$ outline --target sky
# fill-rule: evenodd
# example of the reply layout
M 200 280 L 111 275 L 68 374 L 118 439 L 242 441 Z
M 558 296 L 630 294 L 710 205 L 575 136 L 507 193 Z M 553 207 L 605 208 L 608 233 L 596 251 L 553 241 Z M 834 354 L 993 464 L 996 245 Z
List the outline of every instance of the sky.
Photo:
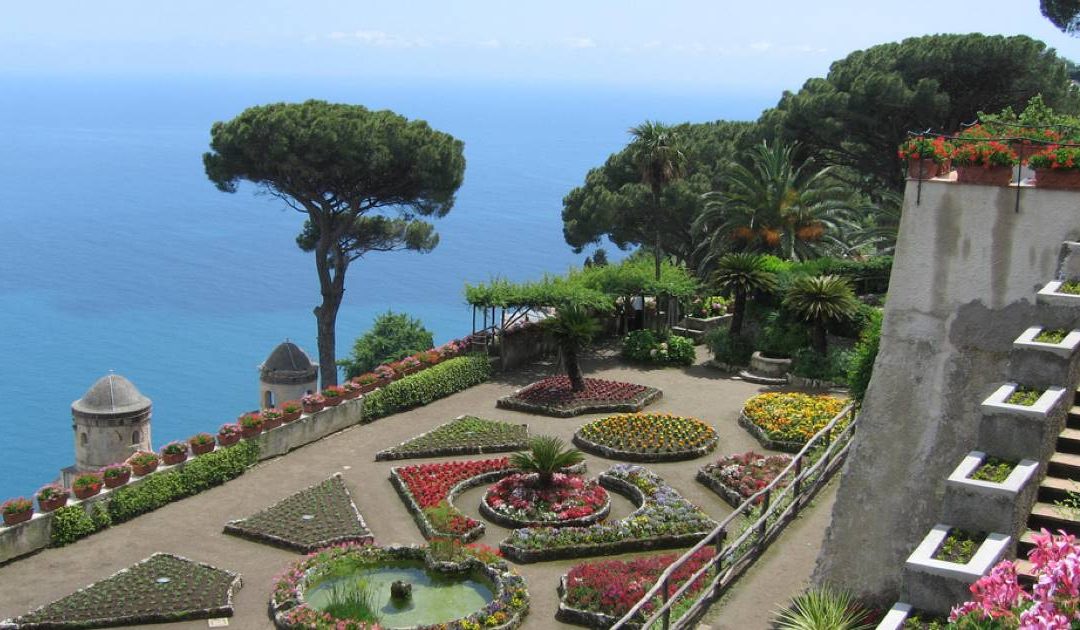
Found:
M 140 0 L 43 0 L 36 2 L 6 2 L 0 22 L 0 75 L 41 76 L 319 76 L 381 79 L 584 83 L 663 88 L 768 91 L 797 90 L 807 78 L 827 74 L 829 64 L 854 50 L 911 36 L 944 32 L 1022 33 L 1040 39 L 1070 59 L 1080 60 L 1080 40 L 1063 35 L 1039 14 L 1038 0 L 985 0 L 975 3 L 916 0 L 885 2 L 867 0 L 730 2 L 723 0 L 669 0 L 663 3 L 632 0 L 548 0 L 532 3 L 458 0 L 374 2 L 363 0 L 188 0 L 165 3 Z

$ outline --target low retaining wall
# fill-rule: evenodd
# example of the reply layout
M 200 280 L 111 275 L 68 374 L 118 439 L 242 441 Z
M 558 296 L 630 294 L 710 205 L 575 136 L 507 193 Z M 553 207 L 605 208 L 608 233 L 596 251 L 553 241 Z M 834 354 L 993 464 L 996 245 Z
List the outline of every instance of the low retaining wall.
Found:
M 804 443 L 776 440 L 769 437 L 762 428 L 753 423 L 744 413 L 740 412 L 738 424 L 745 429 L 760 442 L 763 447 L 773 450 L 792 453 L 797 453 L 803 448 Z

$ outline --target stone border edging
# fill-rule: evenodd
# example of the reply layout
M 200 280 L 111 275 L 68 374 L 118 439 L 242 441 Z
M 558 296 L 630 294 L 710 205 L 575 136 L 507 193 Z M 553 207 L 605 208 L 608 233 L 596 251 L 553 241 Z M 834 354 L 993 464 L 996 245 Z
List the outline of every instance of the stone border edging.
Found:
M 240 528 L 237 524 L 244 522 L 250 517 L 230 520 L 224 527 L 223 532 L 241 538 L 307 554 L 321 548 L 344 543 L 354 542 L 360 544 L 374 544 L 374 538 L 353 500 L 340 472 L 336 472 L 328 478 L 338 480 L 361 529 L 366 533 L 356 535 L 340 536 L 322 540 L 316 543 L 305 545 L 298 544 L 293 541 L 270 534 L 252 530 Z M 321 484 L 321 482 L 307 487 L 280 500 L 274 504 L 256 513 L 272 509 L 292 498 L 295 494 L 309 490 Z
M 698 470 L 696 480 L 704 485 L 722 498 L 726 502 L 734 508 L 738 508 L 747 498 L 729 487 L 705 472 L 704 468 Z
M 526 549 L 512 545 L 505 539 L 499 543 L 499 547 L 505 557 L 523 563 L 569 559 L 642 551 L 669 549 L 692 546 L 710 533 L 709 531 L 675 535 L 663 535 L 642 539 L 635 539 L 604 543 L 586 544 L 544 549 Z M 628 520 L 639 516 L 646 503 L 646 497 L 640 489 L 631 483 L 604 473 L 599 476 L 599 482 L 607 489 L 625 496 L 638 506 L 636 510 L 621 520 Z
M 490 488 L 480 501 L 479 510 L 482 516 L 497 525 L 510 529 L 514 529 L 530 527 L 563 527 L 588 526 L 606 518 L 610 512 L 611 502 L 609 495 L 601 509 L 587 516 L 563 521 L 528 521 L 515 519 L 497 512 L 487 504 L 487 498 L 490 493 Z
M 719 438 L 714 429 L 712 438 L 706 445 L 691 449 L 666 453 L 647 453 L 619 450 L 591 441 L 580 435 L 581 428 L 573 436 L 572 442 L 585 451 L 609 459 L 640 463 L 657 463 L 690 460 L 706 455 L 716 449 L 719 443 Z
M 798 453 L 806 443 L 776 440 L 771 439 L 762 428 L 753 423 L 744 412 L 740 411 L 740 415 L 737 423 L 746 430 L 766 448 L 773 450 L 791 453 Z
M 242 579 L 239 573 L 194 560 L 172 553 L 157 552 L 148 557 L 77 590 L 29 611 L 19 617 L 41 610 L 66 597 L 78 592 L 90 589 L 98 584 L 130 571 L 134 567 L 160 555 L 168 556 L 215 571 L 223 573 L 233 578 L 226 592 L 226 600 L 223 605 L 209 608 L 195 609 L 181 613 L 165 613 L 157 612 L 144 614 L 102 618 L 72 622 L 16 623 L 17 617 L 0 620 L 0 629 L 7 630 L 114 627 L 139 624 L 164 623 L 191 620 L 208 619 L 216 617 L 231 617 L 234 613 L 233 598 L 243 585 Z
M 567 576 L 565 572 L 560 578 L 557 588 L 557 593 L 559 597 L 559 605 L 556 611 L 555 619 L 561 622 L 584 626 L 589 628 L 604 629 L 611 628 L 619 619 L 601 612 L 591 611 L 575 608 L 565 603 L 565 599 L 567 591 Z M 624 626 L 629 629 L 635 629 L 640 628 L 642 624 L 630 622 Z
M 470 416 L 460 415 L 450 421 L 441 424 L 428 431 L 413 437 L 397 445 L 377 452 L 375 456 L 375 461 L 395 461 L 399 460 L 436 457 L 470 455 L 481 455 L 525 450 L 528 446 L 529 433 L 527 424 L 522 424 L 526 431 L 525 444 L 507 443 L 483 446 L 463 446 L 435 448 L 406 452 L 395 452 L 395 449 L 402 447 L 412 441 L 430 434 L 437 430 Z
M 642 411 L 647 405 L 651 404 L 662 397 L 662 391 L 656 388 L 645 386 L 645 391 L 631 399 L 607 402 L 596 401 L 558 407 L 527 402 L 518 398 L 521 392 L 531 386 L 531 385 L 516 390 L 513 394 L 497 399 L 495 407 L 547 416 L 567 418 L 590 413 L 613 412 L 633 413 Z

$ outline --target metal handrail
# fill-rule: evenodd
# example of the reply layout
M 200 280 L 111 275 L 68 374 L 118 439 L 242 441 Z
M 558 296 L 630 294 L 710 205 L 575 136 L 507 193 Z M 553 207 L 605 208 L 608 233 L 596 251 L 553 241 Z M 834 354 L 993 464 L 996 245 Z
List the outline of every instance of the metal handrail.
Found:
M 745 500 L 711 532 L 672 563 L 634 606 L 612 626 L 612 630 L 626 628 L 643 609 L 645 605 L 658 595 L 662 595 L 663 603 L 640 626 L 645 629 L 660 620 L 665 630 L 670 626 L 670 610 L 691 585 L 713 567 L 717 567 L 717 575 L 708 589 L 702 589 L 703 597 L 718 584 L 725 575 L 721 569 L 724 559 L 730 559 L 729 567 L 733 568 L 742 559 L 735 557 L 737 549 L 756 531 L 764 541 L 767 534 L 767 523 L 789 492 L 794 494 L 793 500 L 780 511 L 782 516 L 795 507 L 800 495 L 816 491 L 825 478 L 824 473 L 812 486 L 803 486 L 802 482 L 820 470 L 824 472 L 843 457 L 850 443 L 846 438 L 856 426 L 855 402 L 847 405 L 804 445 L 788 465 L 768 485 Z M 686 563 L 691 556 L 709 544 L 718 547 L 716 554 L 687 580 L 682 586 L 669 596 L 668 589 L 672 574 Z M 752 510 L 760 497 L 763 506 L 761 516 L 746 528 L 736 539 L 721 547 L 726 537 L 728 526 L 737 518 Z M 817 447 L 819 441 L 827 443 L 827 448 L 820 458 L 808 468 L 802 468 L 802 460 L 812 449 Z M 851 416 L 848 424 L 834 439 L 831 434 L 836 425 L 846 416 Z M 795 476 L 790 483 L 773 495 L 773 490 L 794 470 Z M 833 448 L 839 451 L 834 459 Z

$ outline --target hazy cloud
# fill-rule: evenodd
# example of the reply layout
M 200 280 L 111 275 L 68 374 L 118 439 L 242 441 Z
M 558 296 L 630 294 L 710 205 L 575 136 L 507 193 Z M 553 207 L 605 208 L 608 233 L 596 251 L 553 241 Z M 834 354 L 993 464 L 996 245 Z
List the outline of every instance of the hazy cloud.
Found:
M 564 39 L 564 41 L 568 47 L 575 49 L 585 49 L 598 47 L 593 39 L 589 37 L 570 37 Z

